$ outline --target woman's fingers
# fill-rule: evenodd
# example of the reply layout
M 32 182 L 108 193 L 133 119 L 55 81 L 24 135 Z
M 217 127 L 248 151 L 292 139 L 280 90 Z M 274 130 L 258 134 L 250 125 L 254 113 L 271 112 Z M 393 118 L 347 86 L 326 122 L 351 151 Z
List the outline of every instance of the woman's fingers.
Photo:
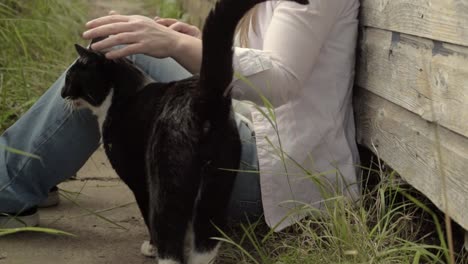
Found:
M 176 23 L 179 22 L 177 19 L 169 18 L 163 18 L 155 17 L 155 19 L 154 20 L 159 24 L 163 25 L 167 27 L 171 26 L 171 25 Z
M 125 45 L 125 47 L 118 49 L 112 49 L 106 53 L 106 57 L 113 59 L 122 57 L 138 53 L 143 53 L 155 57 L 161 58 L 171 56 L 175 44 L 180 39 L 180 33 L 171 29 L 164 25 L 158 23 L 153 19 L 147 17 L 135 15 L 129 16 L 115 15 L 111 15 L 93 20 L 87 23 L 88 30 L 82 34 L 84 39 L 95 39 L 99 37 L 109 37 L 93 44 L 91 48 L 98 51 L 105 51 L 116 46 Z M 177 22 L 177 20 L 165 20 L 164 23 L 168 23 Z
M 119 15 L 119 13 L 118 12 L 114 10 L 110 10 L 108 14 L 111 15 Z
M 184 23 L 180 22 L 176 22 L 174 23 L 169 26 L 168 27 L 174 30 L 182 33 L 185 33 L 190 30 L 189 29 L 190 26 Z
M 93 44 L 92 43 L 91 49 L 96 50 L 96 51 L 105 50 L 111 48 L 115 46 L 127 44 L 132 44 L 138 41 L 138 37 L 135 33 L 131 32 L 124 32 L 126 33 L 122 33 L 115 35 L 113 35 L 105 39 L 100 41 Z
M 134 44 L 128 45 L 120 49 L 117 49 L 107 52 L 105 56 L 109 59 L 115 59 L 125 57 L 133 54 L 144 53 L 144 46 L 140 43 L 136 43 Z
M 106 16 L 98 18 L 97 18 L 86 23 L 86 28 L 90 28 L 89 29 L 112 23 L 123 22 L 128 22 L 130 19 L 130 17 L 122 15 L 108 15 L 110 16 Z
M 169 28 L 181 33 L 198 38 L 200 37 L 200 31 L 197 27 L 187 24 L 183 22 L 177 22 L 169 26 Z
M 201 34 L 199 29 L 195 26 L 176 20 L 178 19 L 168 18 L 159 18 L 157 19 L 155 18 L 156 23 L 167 27 L 175 31 L 188 35 L 199 38 Z
M 131 23 L 123 22 L 115 22 L 117 23 L 107 24 L 88 30 L 83 33 L 83 38 L 88 39 L 92 39 L 98 37 L 103 37 L 107 36 L 114 35 L 125 32 L 130 32 L 134 30 L 135 29 L 135 25 Z

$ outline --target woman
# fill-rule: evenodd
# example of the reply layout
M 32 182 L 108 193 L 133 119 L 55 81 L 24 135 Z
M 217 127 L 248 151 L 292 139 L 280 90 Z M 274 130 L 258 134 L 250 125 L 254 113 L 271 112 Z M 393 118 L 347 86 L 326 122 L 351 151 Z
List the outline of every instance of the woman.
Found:
M 245 114 L 251 121 L 238 117 L 239 130 L 244 140 L 242 160 L 261 173 L 240 173 L 232 196 L 231 217 L 239 220 L 243 214 L 254 215 L 263 214 L 268 225 L 279 231 L 303 216 L 302 212 L 290 213 L 305 203 L 319 209 L 326 197 L 324 192 L 338 192 L 352 198 L 357 195 L 356 175 L 357 151 L 354 138 L 354 125 L 351 101 L 354 71 L 354 54 L 357 31 L 358 0 L 311 0 L 307 7 L 291 2 L 273 1 L 260 4 L 248 14 L 240 24 L 238 38 L 242 48 L 235 48 L 234 61 L 235 70 L 247 79 L 241 78 L 234 81 L 233 98 L 240 100 L 248 100 L 264 106 L 261 95 L 269 100 L 276 116 L 267 118 L 261 112 L 263 108 L 250 107 Z M 50 188 L 74 174 L 98 146 L 99 136 L 95 120 L 88 112 L 78 115 L 69 115 L 63 111 L 63 101 L 58 94 L 63 82 L 63 75 L 32 108 L 0 138 L 0 143 L 43 156 L 42 162 L 2 151 L 0 161 L 8 166 L 0 166 L 0 212 L 31 214 L 35 206 L 46 197 Z M 109 51 L 105 54 L 109 59 L 129 56 L 145 71 L 158 81 L 170 81 L 185 78 L 199 71 L 201 62 L 201 44 L 199 29 L 172 19 L 152 19 L 140 16 L 124 16 L 113 13 L 86 23 L 87 31 L 82 34 L 85 39 L 113 35 L 92 45 L 93 50 Z M 253 168 L 243 166 L 240 170 Z

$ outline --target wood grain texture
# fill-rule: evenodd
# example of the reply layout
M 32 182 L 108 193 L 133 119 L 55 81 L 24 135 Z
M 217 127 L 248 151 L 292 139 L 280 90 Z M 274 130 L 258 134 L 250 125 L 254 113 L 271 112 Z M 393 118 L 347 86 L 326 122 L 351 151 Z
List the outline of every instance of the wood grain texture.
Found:
M 398 32 L 461 45 L 468 46 L 468 1 L 462 0 L 365 0 L 361 0 L 361 22 L 363 25 Z
M 443 126 L 460 134 L 468 137 L 468 48 L 429 40 L 417 37 L 376 29 L 368 28 L 363 30 L 362 39 L 359 45 L 359 52 L 356 81 L 358 85 L 416 114 L 429 121 L 436 121 Z
M 355 97 L 357 117 L 358 142 L 368 147 L 400 174 L 408 182 L 427 196 L 438 208 L 447 213 L 468 231 L 468 139 L 442 127 L 438 127 L 440 142 L 436 140 L 435 131 L 436 127 L 434 123 L 426 121 L 414 114 L 364 89 L 360 89 Z M 441 177 L 441 169 L 445 171 L 448 197 L 448 211 L 443 205 L 443 201 Z M 442 160 L 438 160 L 437 152 L 439 144 Z

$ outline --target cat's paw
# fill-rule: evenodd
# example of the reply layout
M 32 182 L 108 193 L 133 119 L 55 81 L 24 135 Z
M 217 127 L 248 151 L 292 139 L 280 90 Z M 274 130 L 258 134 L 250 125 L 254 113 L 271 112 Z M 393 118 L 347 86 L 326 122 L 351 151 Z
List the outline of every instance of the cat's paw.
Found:
M 145 240 L 142 244 L 141 247 L 141 254 L 142 254 L 147 257 L 156 258 L 157 256 L 157 248 L 148 241 Z
M 191 251 L 188 260 L 187 264 L 213 264 L 217 254 L 219 247 L 219 243 L 215 248 L 210 251 L 205 252 L 201 252 Z

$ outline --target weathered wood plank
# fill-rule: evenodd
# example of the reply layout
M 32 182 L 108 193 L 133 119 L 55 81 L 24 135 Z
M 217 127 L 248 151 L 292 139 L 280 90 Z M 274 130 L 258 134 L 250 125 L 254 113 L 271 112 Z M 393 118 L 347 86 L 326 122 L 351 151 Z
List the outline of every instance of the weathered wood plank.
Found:
M 437 42 L 417 37 L 381 30 L 368 28 L 363 30 L 358 61 L 356 82 L 359 86 L 369 90 L 378 95 L 417 114 L 428 121 L 437 121 L 443 126 L 468 137 L 468 48 L 455 45 Z
M 468 46 L 468 1 L 462 0 L 361 0 L 362 11 L 361 21 L 362 25 L 399 32 L 446 42 Z
M 439 126 L 440 143 L 436 140 L 435 131 L 435 124 L 424 120 L 418 116 L 364 89 L 359 89 L 355 99 L 357 115 L 358 141 L 376 152 L 379 156 L 402 176 L 407 181 L 413 186 L 425 194 L 434 204 L 447 213 L 468 231 L 468 139 Z M 443 199 L 440 167 L 445 171 L 446 177 L 448 201 L 448 212 L 443 206 Z M 437 151 L 439 143 L 442 162 L 438 159 Z

